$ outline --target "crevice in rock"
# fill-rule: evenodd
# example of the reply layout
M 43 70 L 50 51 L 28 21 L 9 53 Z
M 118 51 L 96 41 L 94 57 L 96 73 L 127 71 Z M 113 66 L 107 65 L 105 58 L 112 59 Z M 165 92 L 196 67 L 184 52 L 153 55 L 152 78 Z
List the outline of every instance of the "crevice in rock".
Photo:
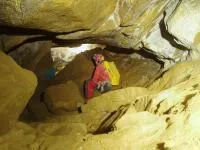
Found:
M 5 49 L 5 45 L 3 41 L 3 39 L 4 38 L 0 37 L 0 46 L 2 49 L 3 51 Z
M 61 46 L 72 45 L 79 43 L 89 42 L 91 40 L 87 39 L 79 39 L 71 40 L 59 39 L 55 37 L 58 35 L 60 35 L 69 34 L 81 31 L 86 31 L 89 29 L 81 29 L 69 32 L 60 32 L 62 33 L 51 32 L 44 30 L 29 28 L 13 27 L 0 25 L 0 33 L 3 35 L 8 35 L 25 36 L 29 36 L 31 37 L 18 44 L 14 46 L 5 52 L 8 54 L 14 51 L 25 44 L 40 41 L 51 41 L 57 45 Z M 1 45 L 3 46 L 3 41 Z
M 164 61 L 160 60 L 156 55 L 157 54 L 153 54 L 152 51 L 144 47 L 145 48 L 143 48 L 140 50 L 135 52 L 137 53 L 145 58 L 151 59 L 158 63 L 159 64 L 160 64 L 162 70 L 164 67 Z
M 128 105 L 123 105 L 118 108 L 117 111 L 111 112 L 109 116 L 104 119 L 104 120 L 100 125 L 98 129 L 93 133 L 94 135 L 108 133 L 112 131 L 115 123 L 124 115 L 129 108 L 130 108 L 131 104 L 126 104 Z
M 67 32 L 51 32 L 46 30 L 31 28 L 25 28 L 12 26 L 0 25 L 0 32 L 1 34 L 12 35 L 44 35 L 48 36 L 46 35 L 53 36 L 62 35 L 75 33 L 76 32 L 85 31 L 89 31 L 89 29 L 79 29 Z
M 148 48 L 143 48 L 139 50 L 136 50 L 124 48 L 120 48 L 112 46 L 108 46 L 105 48 L 109 51 L 121 54 L 134 54 L 134 53 L 139 55 L 147 59 L 150 59 L 154 61 L 159 64 L 160 64 L 161 68 L 160 66 L 161 69 L 164 68 L 164 61 L 160 60 L 157 56 L 158 55 L 151 53 L 153 52 L 147 49 Z
M 14 26 L 12 27 L 10 26 L 0 25 L 0 32 L 1 34 L 10 35 L 48 35 L 52 36 L 58 34 L 56 33 L 51 32 L 44 30 L 31 28 L 27 28 L 15 27 Z
M 14 46 L 5 52 L 8 54 L 16 50 L 22 46 L 28 43 L 31 43 L 39 41 L 46 41 L 51 40 L 55 37 L 47 36 L 36 36 L 38 37 L 33 37 L 26 40 Z
M 160 150 L 170 150 L 167 148 L 165 148 L 165 143 L 161 143 L 157 144 L 157 149 Z
M 163 13 L 163 17 L 160 22 L 159 25 L 161 33 L 161 36 L 169 42 L 172 46 L 177 48 L 181 50 L 192 50 L 186 46 L 185 46 L 182 44 L 177 43 L 177 41 L 181 42 L 179 39 L 170 33 L 168 32 L 167 28 L 167 24 L 165 22 L 166 14 L 165 10 Z

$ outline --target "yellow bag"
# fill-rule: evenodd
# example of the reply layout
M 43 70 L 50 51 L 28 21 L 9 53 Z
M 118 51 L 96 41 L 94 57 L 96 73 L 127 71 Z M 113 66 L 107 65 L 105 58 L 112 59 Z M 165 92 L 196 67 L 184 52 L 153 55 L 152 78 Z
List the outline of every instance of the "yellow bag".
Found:
M 109 76 L 111 80 L 112 85 L 119 85 L 120 79 L 120 75 L 116 66 L 114 62 L 111 62 L 105 61 L 103 62 L 105 67 L 108 72 Z

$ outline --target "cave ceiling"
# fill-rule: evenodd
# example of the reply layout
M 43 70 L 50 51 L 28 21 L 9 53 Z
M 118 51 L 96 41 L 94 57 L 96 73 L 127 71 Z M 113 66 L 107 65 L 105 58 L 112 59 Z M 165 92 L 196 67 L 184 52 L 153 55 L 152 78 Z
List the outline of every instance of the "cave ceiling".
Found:
M 199 58 L 200 41 L 199 36 L 200 27 L 198 25 L 200 21 L 200 15 L 199 11 L 200 3 L 198 0 L 186 1 L 188 0 L 100 0 L 87 0 L 83 1 L 77 0 L 47 0 L 43 1 L 39 0 L 0 0 L 0 25 L 5 26 L 38 30 L 37 34 L 48 35 L 57 39 L 66 40 L 87 40 L 123 48 L 138 50 L 144 49 L 156 55 L 161 60 L 162 60 L 168 64 L 173 64 L 180 61 L 195 59 Z

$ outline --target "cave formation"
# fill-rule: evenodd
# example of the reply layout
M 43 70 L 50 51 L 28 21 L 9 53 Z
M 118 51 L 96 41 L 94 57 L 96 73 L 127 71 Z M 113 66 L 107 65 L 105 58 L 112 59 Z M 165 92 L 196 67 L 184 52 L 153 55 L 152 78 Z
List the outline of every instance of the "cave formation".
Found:
M 15 1 L 11 0 L 0 0 L 0 7 L 0 96 L 0 150 L 63 150 L 67 149 L 74 150 L 108 150 L 112 149 L 121 150 L 175 150 L 190 149 L 195 150 L 200 148 L 200 113 L 199 109 L 200 97 L 200 67 L 199 52 L 200 48 L 199 31 L 200 15 L 199 11 L 200 4 L 198 0 L 189 1 L 183 0 L 91 0 L 81 1 L 71 0 L 67 1 L 61 0 L 46 1 L 32 0 L 28 1 L 22 0 Z M 93 98 L 88 100 L 84 97 L 83 88 L 84 81 L 91 78 L 95 66 L 92 58 L 94 54 L 103 54 L 107 61 L 114 62 L 120 74 L 120 84 L 112 87 L 112 90 L 105 93 L 95 91 Z M 56 67 L 56 74 L 51 74 Z

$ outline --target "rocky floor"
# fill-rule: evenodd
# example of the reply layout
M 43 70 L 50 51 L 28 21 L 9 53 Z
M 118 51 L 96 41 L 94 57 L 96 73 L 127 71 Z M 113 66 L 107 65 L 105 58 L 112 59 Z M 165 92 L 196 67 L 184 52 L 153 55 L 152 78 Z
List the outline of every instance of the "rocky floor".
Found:
M 96 97 L 91 100 L 86 104 L 82 104 L 80 108 L 81 112 L 74 111 L 62 114 L 42 122 L 37 122 L 29 124 L 25 124 L 18 121 L 8 133 L 0 137 L 0 149 L 5 150 L 55 150 L 53 149 L 62 150 L 66 149 L 77 150 L 108 150 L 113 149 L 120 150 L 133 149 L 142 150 L 183 150 L 187 149 L 196 150 L 200 148 L 199 113 L 199 102 L 200 90 L 199 85 L 200 81 L 199 74 L 200 70 L 199 69 L 200 61 L 192 61 L 178 64 L 173 67 L 147 88 L 141 87 L 129 87 L 112 91 Z

